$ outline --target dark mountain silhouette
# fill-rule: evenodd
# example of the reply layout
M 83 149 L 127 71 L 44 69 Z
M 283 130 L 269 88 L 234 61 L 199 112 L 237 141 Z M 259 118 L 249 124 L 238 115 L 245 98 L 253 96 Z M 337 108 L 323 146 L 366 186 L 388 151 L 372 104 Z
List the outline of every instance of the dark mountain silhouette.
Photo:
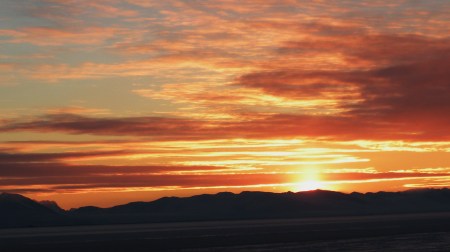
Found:
M 53 201 L 45 200 L 43 201 L 39 201 L 38 203 L 58 213 L 63 213 L 66 211 L 60 207 L 57 203 L 58 202 Z
M 400 192 L 355 193 L 347 194 L 338 192 L 319 190 L 295 193 L 291 192 L 281 193 L 259 192 L 244 192 L 237 194 L 226 192 L 215 194 L 206 194 L 183 198 L 173 197 L 166 197 L 150 202 L 134 202 L 109 208 L 102 208 L 91 206 L 65 211 L 60 208 L 53 202 L 45 202 L 39 203 L 25 197 L 14 194 L 0 194 L 0 227 L 11 226 L 34 226 L 84 224 L 107 224 L 182 221 L 224 220 L 237 219 L 293 218 L 335 216 L 368 215 L 406 213 L 450 212 L 450 189 L 425 189 Z
M 109 208 L 85 207 L 71 210 L 71 214 L 88 219 L 92 222 L 124 223 L 178 221 L 216 220 L 239 219 L 284 218 L 318 217 L 331 216 L 360 215 L 437 212 L 450 211 L 450 189 L 428 189 L 401 192 L 355 193 L 347 194 L 338 192 L 319 190 L 295 193 L 291 192 L 281 193 L 257 192 L 244 192 L 237 194 L 225 192 L 212 195 L 208 194 L 194 196 L 185 198 L 171 197 L 166 197 L 150 202 L 134 202 Z
M 70 221 L 71 217 L 66 216 L 64 212 L 60 212 L 53 208 L 55 206 L 49 207 L 49 203 L 42 204 L 21 195 L 17 194 L 2 193 L 0 196 L 0 227 L 19 227 L 42 226 L 65 225 L 73 224 L 74 222 Z

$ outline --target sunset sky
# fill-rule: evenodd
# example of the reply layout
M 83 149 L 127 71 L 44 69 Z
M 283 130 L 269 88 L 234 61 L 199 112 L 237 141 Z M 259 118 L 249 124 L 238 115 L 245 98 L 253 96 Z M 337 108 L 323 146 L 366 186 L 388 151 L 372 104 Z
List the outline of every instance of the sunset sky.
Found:
M 97 0 L 0 0 L 0 191 L 24 194 L 35 199 L 56 200 L 64 209 L 84 205 L 109 206 L 134 201 L 149 201 L 164 196 L 183 196 L 224 191 L 238 192 L 248 190 L 280 192 L 306 190 L 318 188 L 345 192 L 398 191 L 416 188 L 450 186 L 450 2 L 446 0 L 341 0 Z

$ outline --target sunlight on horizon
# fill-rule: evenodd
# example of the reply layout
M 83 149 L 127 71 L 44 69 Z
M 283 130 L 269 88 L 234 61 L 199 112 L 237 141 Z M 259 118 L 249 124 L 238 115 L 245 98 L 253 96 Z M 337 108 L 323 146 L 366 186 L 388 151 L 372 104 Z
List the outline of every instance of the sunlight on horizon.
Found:
M 300 182 L 296 187 L 296 191 L 310 191 L 320 189 L 324 189 L 323 187 L 323 183 L 319 181 L 303 181 L 305 182 Z
M 330 190 L 329 185 L 323 181 L 322 182 L 321 174 L 320 170 L 316 167 L 311 167 L 302 172 L 299 178 L 299 182 L 294 186 L 294 191 L 310 191 L 319 189 L 326 190 Z

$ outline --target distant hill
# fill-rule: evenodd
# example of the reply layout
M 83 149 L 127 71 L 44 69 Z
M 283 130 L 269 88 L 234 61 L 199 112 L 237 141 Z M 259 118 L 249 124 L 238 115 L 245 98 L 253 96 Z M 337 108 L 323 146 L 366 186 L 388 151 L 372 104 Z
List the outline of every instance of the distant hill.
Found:
M 166 197 L 150 202 L 134 202 L 109 208 L 100 208 L 91 206 L 65 211 L 58 207 L 56 203 L 47 201 L 40 203 L 16 194 L 0 194 L 0 227 L 39 226 L 83 224 L 109 224 L 155 222 L 219 220 L 242 219 L 290 218 L 387 214 L 406 213 L 450 212 L 450 189 L 425 189 L 400 192 L 354 193 L 347 194 L 338 192 L 319 190 L 295 193 L 291 192 L 281 193 L 259 192 L 244 192 L 237 194 L 226 192 L 215 194 L 206 194 L 183 198 L 173 197 Z

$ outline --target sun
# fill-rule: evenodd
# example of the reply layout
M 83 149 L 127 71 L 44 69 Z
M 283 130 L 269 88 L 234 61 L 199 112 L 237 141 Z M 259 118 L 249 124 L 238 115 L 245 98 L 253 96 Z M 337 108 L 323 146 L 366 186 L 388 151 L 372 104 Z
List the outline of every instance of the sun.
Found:
M 297 191 L 308 191 L 320 189 L 323 189 L 323 183 L 319 181 L 315 181 L 311 180 L 312 181 L 303 181 L 299 183 L 296 187 Z
M 312 169 L 307 169 L 301 172 L 301 174 L 299 178 L 299 182 L 295 183 L 294 190 L 297 191 L 308 191 L 320 189 L 325 189 L 327 186 L 325 182 L 321 180 L 321 175 L 319 170 L 318 169 L 314 169 L 310 168 Z

